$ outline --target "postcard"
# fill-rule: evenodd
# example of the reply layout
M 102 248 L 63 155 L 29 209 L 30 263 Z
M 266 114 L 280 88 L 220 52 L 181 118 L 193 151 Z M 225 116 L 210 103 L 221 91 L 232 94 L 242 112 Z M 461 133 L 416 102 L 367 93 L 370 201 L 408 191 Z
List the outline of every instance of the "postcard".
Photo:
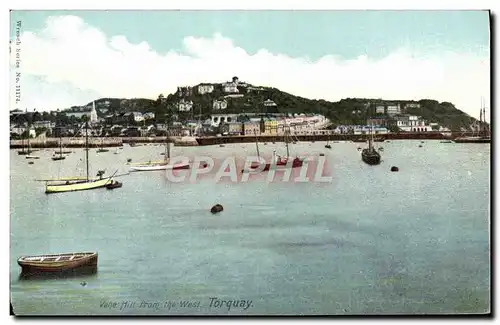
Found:
M 491 310 L 490 209 L 491 114 L 490 11 L 286 11 L 189 11 L 185 10 L 73 11 L 13 10 L 10 14 L 10 310 L 16 316 L 66 315 L 235 316 L 313 315 L 350 316 L 489 314 Z

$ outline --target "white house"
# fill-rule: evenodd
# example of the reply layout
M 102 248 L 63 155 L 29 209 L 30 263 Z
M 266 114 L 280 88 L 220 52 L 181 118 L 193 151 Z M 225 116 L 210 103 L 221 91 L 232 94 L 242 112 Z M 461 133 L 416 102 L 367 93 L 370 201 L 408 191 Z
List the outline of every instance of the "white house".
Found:
M 376 114 L 384 114 L 385 112 L 385 107 L 380 105 L 379 105 L 377 106 L 376 107 Z
M 404 106 L 407 108 L 420 108 L 420 103 L 408 103 Z
M 400 114 L 401 112 L 400 105 L 398 104 L 396 105 L 388 105 L 387 108 L 387 114 L 389 115 L 393 115 Z
M 183 99 L 176 104 L 178 111 L 191 111 L 191 110 L 193 106 L 193 102 L 191 101 L 186 101 Z
M 237 84 L 231 82 L 229 83 L 224 83 L 223 86 L 223 91 L 226 93 L 238 93 L 239 91 L 237 87 Z
M 140 122 L 144 121 L 144 115 L 143 117 L 142 113 L 138 112 L 132 112 L 132 114 L 130 115 L 132 115 L 135 122 Z
M 216 127 L 220 125 L 220 123 L 229 123 L 237 121 L 238 115 L 239 114 L 212 114 L 211 117 L 211 125 L 212 127 Z
M 213 105 L 213 110 L 223 110 L 227 108 L 227 101 L 225 100 L 214 100 Z
M 267 100 L 263 102 L 264 106 L 269 107 L 274 107 L 278 105 L 273 101 L 271 99 L 267 99 Z
M 226 93 L 238 93 L 239 91 L 237 87 L 239 82 L 238 77 L 233 77 L 232 80 L 232 82 L 228 82 L 221 85 L 223 86 L 223 91 Z
M 200 84 L 197 90 L 200 95 L 202 95 L 208 93 L 212 93 L 214 90 L 214 85 L 210 84 Z

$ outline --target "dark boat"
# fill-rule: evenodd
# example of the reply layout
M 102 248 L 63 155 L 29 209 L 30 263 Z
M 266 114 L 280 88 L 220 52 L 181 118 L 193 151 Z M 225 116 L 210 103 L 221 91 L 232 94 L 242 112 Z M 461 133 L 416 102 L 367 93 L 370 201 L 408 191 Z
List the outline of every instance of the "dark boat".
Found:
M 475 129 L 478 128 L 478 134 L 473 136 L 465 137 L 459 137 L 454 139 L 454 143 L 491 143 L 491 136 L 489 127 L 486 121 L 486 113 L 484 105 L 483 98 L 481 98 L 481 102 L 480 117 L 479 124 L 474 127 Z
M 331 146 L 329 142 L 329 140 L 328 138 L 327 145 L 326 143 L 325 148 L 330 149 L 331 149 Z
M 101 139 L 101 146 L 97 151 L 98 153 L 109 152 L 109 149 L 104 148 L 104 142 L 102 138 Z
M 370 165 L 376 165 L 380 164 L 381 158 L 380 154 L 379 154 L 373 146 L 373 134 L 371 131 L 371 136 L 368 141 L 369 145 L 369 147 L 362 150 L 361 155 L 364 162 Z
M 26 256 L 20 257 L 17 262 L 22 269 L 22 273 L 47 273 L 62 272 L 84 268 L 97 268 L 98 256 L 97 252 L 84 252 L 82 253 L 70 253 L 50 255 Z
M 30 131 L 31 127 L 29 124 L 28 129 L 27 146 L 28 147 L 24 148 L 24 137 L 22 140 L 22 149 L 18 151 L 18 155 L 32 155 L 30 154 L 38 150 L 31 149 L 30 142 Z
M 107 185 L 106 186 L 107 189 L 113 189 L 122 187 L 122 183 L 117 181 L 113 181 Z
M 62 137 L 60 137 L 59 144 L 59 152 L 54 154 L 51 159 L 54 161 L 63 160 L 67 157 L 63 156 L 62 143 Z

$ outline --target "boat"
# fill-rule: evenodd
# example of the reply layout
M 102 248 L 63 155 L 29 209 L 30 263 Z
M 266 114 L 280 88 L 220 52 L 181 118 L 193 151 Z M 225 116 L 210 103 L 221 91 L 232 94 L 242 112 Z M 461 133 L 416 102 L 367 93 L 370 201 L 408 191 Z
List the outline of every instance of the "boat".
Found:
M 454 139 L 454 143 L 491 143 L 491 137 L 489 127 L 486 121 L 486 115 L 483 98 L 481 98 L 481 103 L 480 116 L 479 125 L 477 125 L 477 119 L 473 124 L 473 129 L 478 131 L 478 135 L 475 135 L 466 137 L 458 137 Z
M 45 182 L 45 194 L 56 193 L 78 191 L 95 189 L 104 187 L 112 181 L 115 176 L 116 172 L 110 177 L 103 177 L 104 172 L 99 172 L 96 178 L 89 178 L 89 151 L 84 149 L 85 155 L 86 173 L 86 177 L 68 177 L 55 179 L 51 179 L 37 180 L 40 181 Z M 86 132 L 85 133 L 85 148 L 88 149 L 88 122 L 86 122 L 85 125 Z
M 175 164 L 170 164 L 170 142 L 167 136 L 165 144 L 165 152 L 163 153 L 165 158 L 163 161 L 151 161 L 144 163 L 139 163 L 131 164 L 130 171 L 147 171 L 170 170 L 190 169 L 189 163 L 182 162 Z
M 24 158 L 29 159 L 40 159 L 40 157 L 38 156 L 30 155 L 26 155 L 26 157 Z
M 53 254 L 46 255 L 24 256 L 20 257 L 17 261 L 22 270 L 22 273 L 45 273 L 62 272 L 80 269 L 83 268 L 97 268 L 98 258 L 98 252 L 82 252 L 80 253 L 75 253 Z
M 245 170 L 244 168 L 242 171 L 243 172 L 249 172 L 253 171 L 261 166 L 261 162 L 259 161 L 257 162 L 252 162 L 249 168 Z M 255 140 L 256 148 L 257 155 L 260 161 L 260 153 L 259 149 L 257 132 L 255 130 L 254 132 L 255 136 Z M 265 165 L 262 171 L 268 171 L 270 168 L 271 163 L 265 163 Z
M 98 153 L 109 152 L 109 149 L 104 148 L 104 142 L 102 137 L 101 139 L 101 147 L 98 149 L 97 150 Z
M 328 137 L 327 144 L 326 143 L 325 148 L 330 149 L 331 149 L 331 146 L 329 142 L 330 140 Z
M 63 154 L 62 145 L 62 138 L 60 135 L 59 144 L 59 153 L 55 152 L 51 159 L 54 161 L 64 160 L 66 158 Z
M 362 158 L 363 159 L 361 160 L 370 165 L 376 165 L 380 164 L 381 158 L 380 154 L 377 152 L 373 145 L 373 125 L 371 129 L 370 128 L 370 133 L 371 135 L 368 140 L 368 148 L 362 149 L 361 154 Z
M 106 186 L 106 187 L 108 190 L 122 187 L 122 183 L 117 181 L 113 181 L 107 185 Z
M 285 123 L 285 132 L 284 137 L 286 148 L 286 156 L 284 157 L 276 154 L 276 150 L 273 151 L 272 163 L 266 163 L 262 171 L 268 171 L 273 163 L 276 167 L 287 168 L 297 168 L 302 166 L 304 159 L 297 157 L 294 158 L 290 157 L 289 147 L 290 137 L 289 130 Z M 253 162 L 250 167 L 250 171 L 255 169 L 261 166 L 260 162 Z M 292 164 L 288 167 L 288 162 L 292 159 Z M 256 136 L 256 145 L 258 151 L 258 141 Z M 257 152 L 259 157 L 260 157 L 259 153 Z M 242 171 L 245 172 L 245 170 Z
M 439 142 L 441 143 L 455 143 L 451 140 L 443 140 L 441 141 Z
M 18 151 L 18 155 L 32 155 L 30 154 L 38 150 L 31 149 L 30 142 L 30 135 L 31 125 L 28 125 L 27 134 L 27 146 L 25 149 L 24 144 L 24 138 L 22 138 L 22 149 Z M 28 159 L 30 159 L 29 157 Z

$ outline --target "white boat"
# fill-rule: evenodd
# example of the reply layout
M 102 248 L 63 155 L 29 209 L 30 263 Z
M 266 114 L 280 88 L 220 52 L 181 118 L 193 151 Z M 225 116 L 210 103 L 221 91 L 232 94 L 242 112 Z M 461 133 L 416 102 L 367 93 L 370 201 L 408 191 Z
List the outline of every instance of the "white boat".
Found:
M 26 157 L 24 158 L 29 159 L 40 159 L 40 157 L 38 156 L 30 155 L 26 155 Z
M 151 161 L 144 163 L 135 164 L 130 167 L 130 171 L 149 171 L 168 170 L 189 169 L 190 166 L 189 163 L 182 163 L 172 164 L 170 161 L 170 143 L 167 138 L 164 155 L 165 159 L 163 161 L 159 161 L 153 162 Z
M 86 172 L 86 176 L 82 177 L 68 177 L 55 179 L 51 179 L 39 180 L 45 182 L 45 193 L 56 193 L 77 191 L 94 189 L 106 187 L 108 184 L 112 183 L 116 173 L 109 177 L 103 177 L 104 171 L 99 171 L 96 178 L 89 178 L 89 150 L 84 150 L 85 154 Z M 85 125 L 86 129 L 86 149 L 88 149 L 88 121 Z
M 131 165 L 130 170 L 135 171 L 147 171 L 166 170 L 190 169 L 189 168 L 189 164 L 184 163 L 172 164 L 167 163 L 167 164 L 163 163 L 161 164 L 142 165 L 132 166 Z

